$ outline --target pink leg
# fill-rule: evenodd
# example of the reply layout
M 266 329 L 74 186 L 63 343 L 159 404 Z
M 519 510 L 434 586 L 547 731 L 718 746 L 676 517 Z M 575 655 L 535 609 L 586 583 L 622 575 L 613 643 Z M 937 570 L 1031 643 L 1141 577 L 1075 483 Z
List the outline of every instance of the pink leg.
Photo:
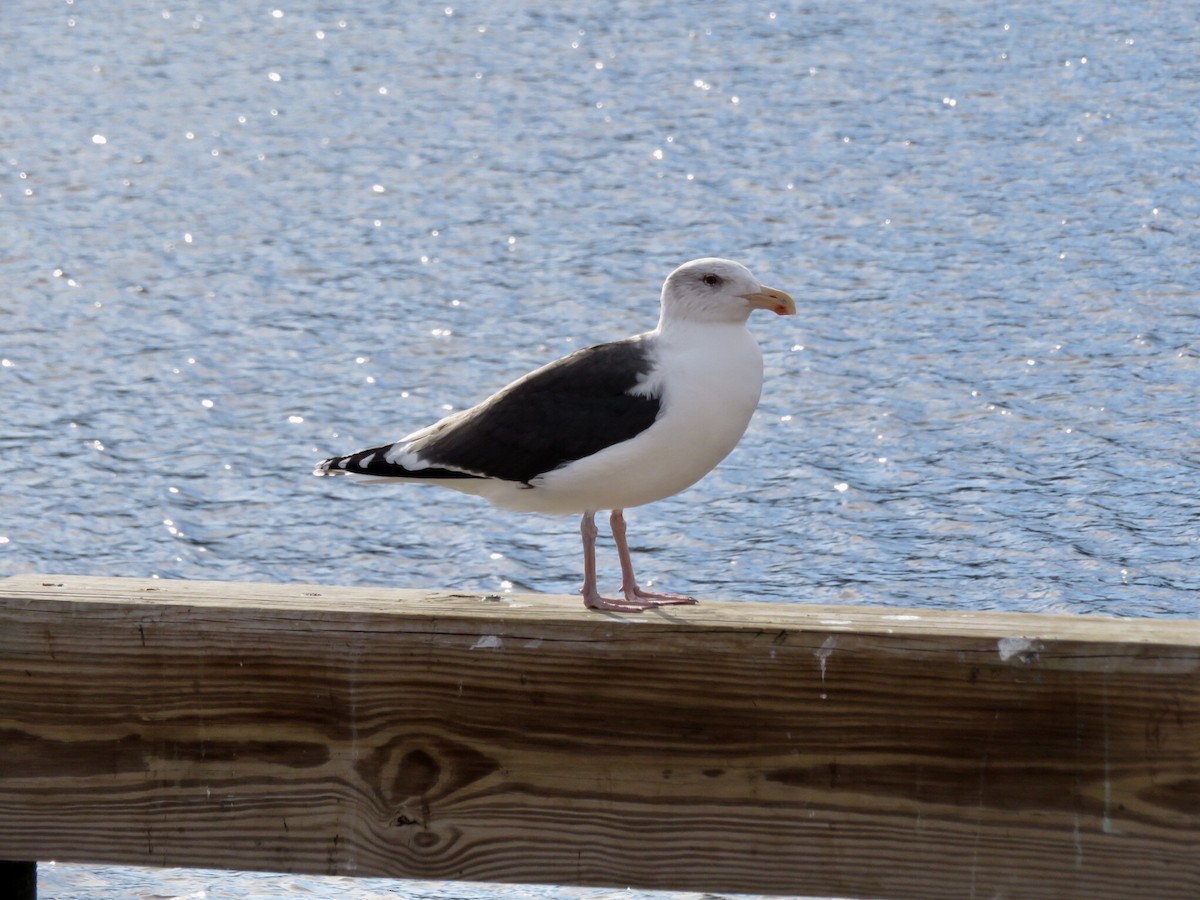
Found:
M 613 509 L 610 516 L 610 523 L 622 570 L 622 590 L 627 602 L 634 608 L 644 609 L 667 605 L 675 605 L 696 604 L 695 599 L 685 595 L 645 591 L 637 583 L 633 568 L 632 559 L 626 539 L 626 523 L 621 509 Z
M 594 521 L 594 512 L 586 512 L 581 519 L 581 529 L 584 557 L 584 582 L 581 592 L 586 606 L 592 609 L 623 612 L 639 612 L 645 607 L 641 605 L 630 605 L 603 596 L 598 592 L 595 550 L 595 544 L 598 531 Z
M 604 604 L 608 602 L 598 593 L 596 567 L 595 544 L 598 531 L 594 521 L 594 512 L 588 511 L 582 516 L 580 529 L 582 537 L 584 562 L 584 582 L 581 592 L 587 607 L 600 609 L 605 608 Z
M 595 553 L 595 544 L 598 531 L 594 521 L 594 512 L 586 512 L 581 519 L 581 531 L 584 555 L 584 583 L 581 591 L 586 606 L 592 609 L 621 612 L 638 612 L 658 606 L 696 603 L 695 599 L 673 594 L 660 594 L 643 591 L 636 583 L 630 553 L 626 541 L 624 516 L 620 510 L 613 510 L 610 520 L 622 570 L 622 589 L 625 596 L 624 601 L 604 597 L 598 592 Z

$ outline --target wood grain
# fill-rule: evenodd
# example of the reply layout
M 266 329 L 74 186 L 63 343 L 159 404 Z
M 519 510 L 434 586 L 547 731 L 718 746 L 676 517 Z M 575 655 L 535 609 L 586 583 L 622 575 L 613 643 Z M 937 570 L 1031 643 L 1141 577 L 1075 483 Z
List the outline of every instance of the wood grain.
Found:
M 1200 623 L 718 602 L 632 617 L 588 613 L 576 598 L 148 580 L 25 576 L 0 581 L 0 857 L 735 892 L 902 898 L 1195 898 L 1200 888 Z

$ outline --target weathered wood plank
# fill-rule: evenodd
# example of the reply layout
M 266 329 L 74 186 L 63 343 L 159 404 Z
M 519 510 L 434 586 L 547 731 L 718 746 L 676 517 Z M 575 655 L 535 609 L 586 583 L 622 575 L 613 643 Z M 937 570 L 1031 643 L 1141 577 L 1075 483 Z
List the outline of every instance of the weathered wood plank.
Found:
M 725 603 L 626 617 L 588 613 L 575 598 L 247 584 L 24 576 L 0 581 L 0 849 L 11 858 L 771 893 L 902 898 L 1194 898 L 1200 890 L 1200 623 Z

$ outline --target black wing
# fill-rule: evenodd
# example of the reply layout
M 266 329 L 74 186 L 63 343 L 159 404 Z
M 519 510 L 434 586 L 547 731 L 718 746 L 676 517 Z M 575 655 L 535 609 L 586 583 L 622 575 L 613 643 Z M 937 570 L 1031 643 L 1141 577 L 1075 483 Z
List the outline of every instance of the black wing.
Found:
M 631 438 L 652 425 L 661 410 L 661 397 L 630 393 L 653 368 L 653 344 L 638 338 L 583 348 L 512 383 L 479 405 L 447 417 L 410 442 L 407 449 L 415 452 L 433 468 L 410 472 L 380 471 L 374 464 L 358 470 L 371 474 L 406 474 L 419 477 L 462 477 L 462 471 L 526 484 L 537 476 Z M 376 458 L 383 463 L 383 452 Z

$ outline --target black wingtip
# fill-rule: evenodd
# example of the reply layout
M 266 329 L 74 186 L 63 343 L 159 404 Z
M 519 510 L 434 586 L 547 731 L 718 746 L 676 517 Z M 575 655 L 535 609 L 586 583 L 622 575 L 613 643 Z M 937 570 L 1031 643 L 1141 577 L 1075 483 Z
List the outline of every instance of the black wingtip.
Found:
M 465 479 L 485 477 L 476 474 L 434 466 L 410 469 L 387 460 L 388 454 L 395 445 L 386 445 L 360 451 L 344 456 L 325 459 L 314 468 L 313 474 L 319 476 L 358 475 L 383 478 L 440 479 Z

